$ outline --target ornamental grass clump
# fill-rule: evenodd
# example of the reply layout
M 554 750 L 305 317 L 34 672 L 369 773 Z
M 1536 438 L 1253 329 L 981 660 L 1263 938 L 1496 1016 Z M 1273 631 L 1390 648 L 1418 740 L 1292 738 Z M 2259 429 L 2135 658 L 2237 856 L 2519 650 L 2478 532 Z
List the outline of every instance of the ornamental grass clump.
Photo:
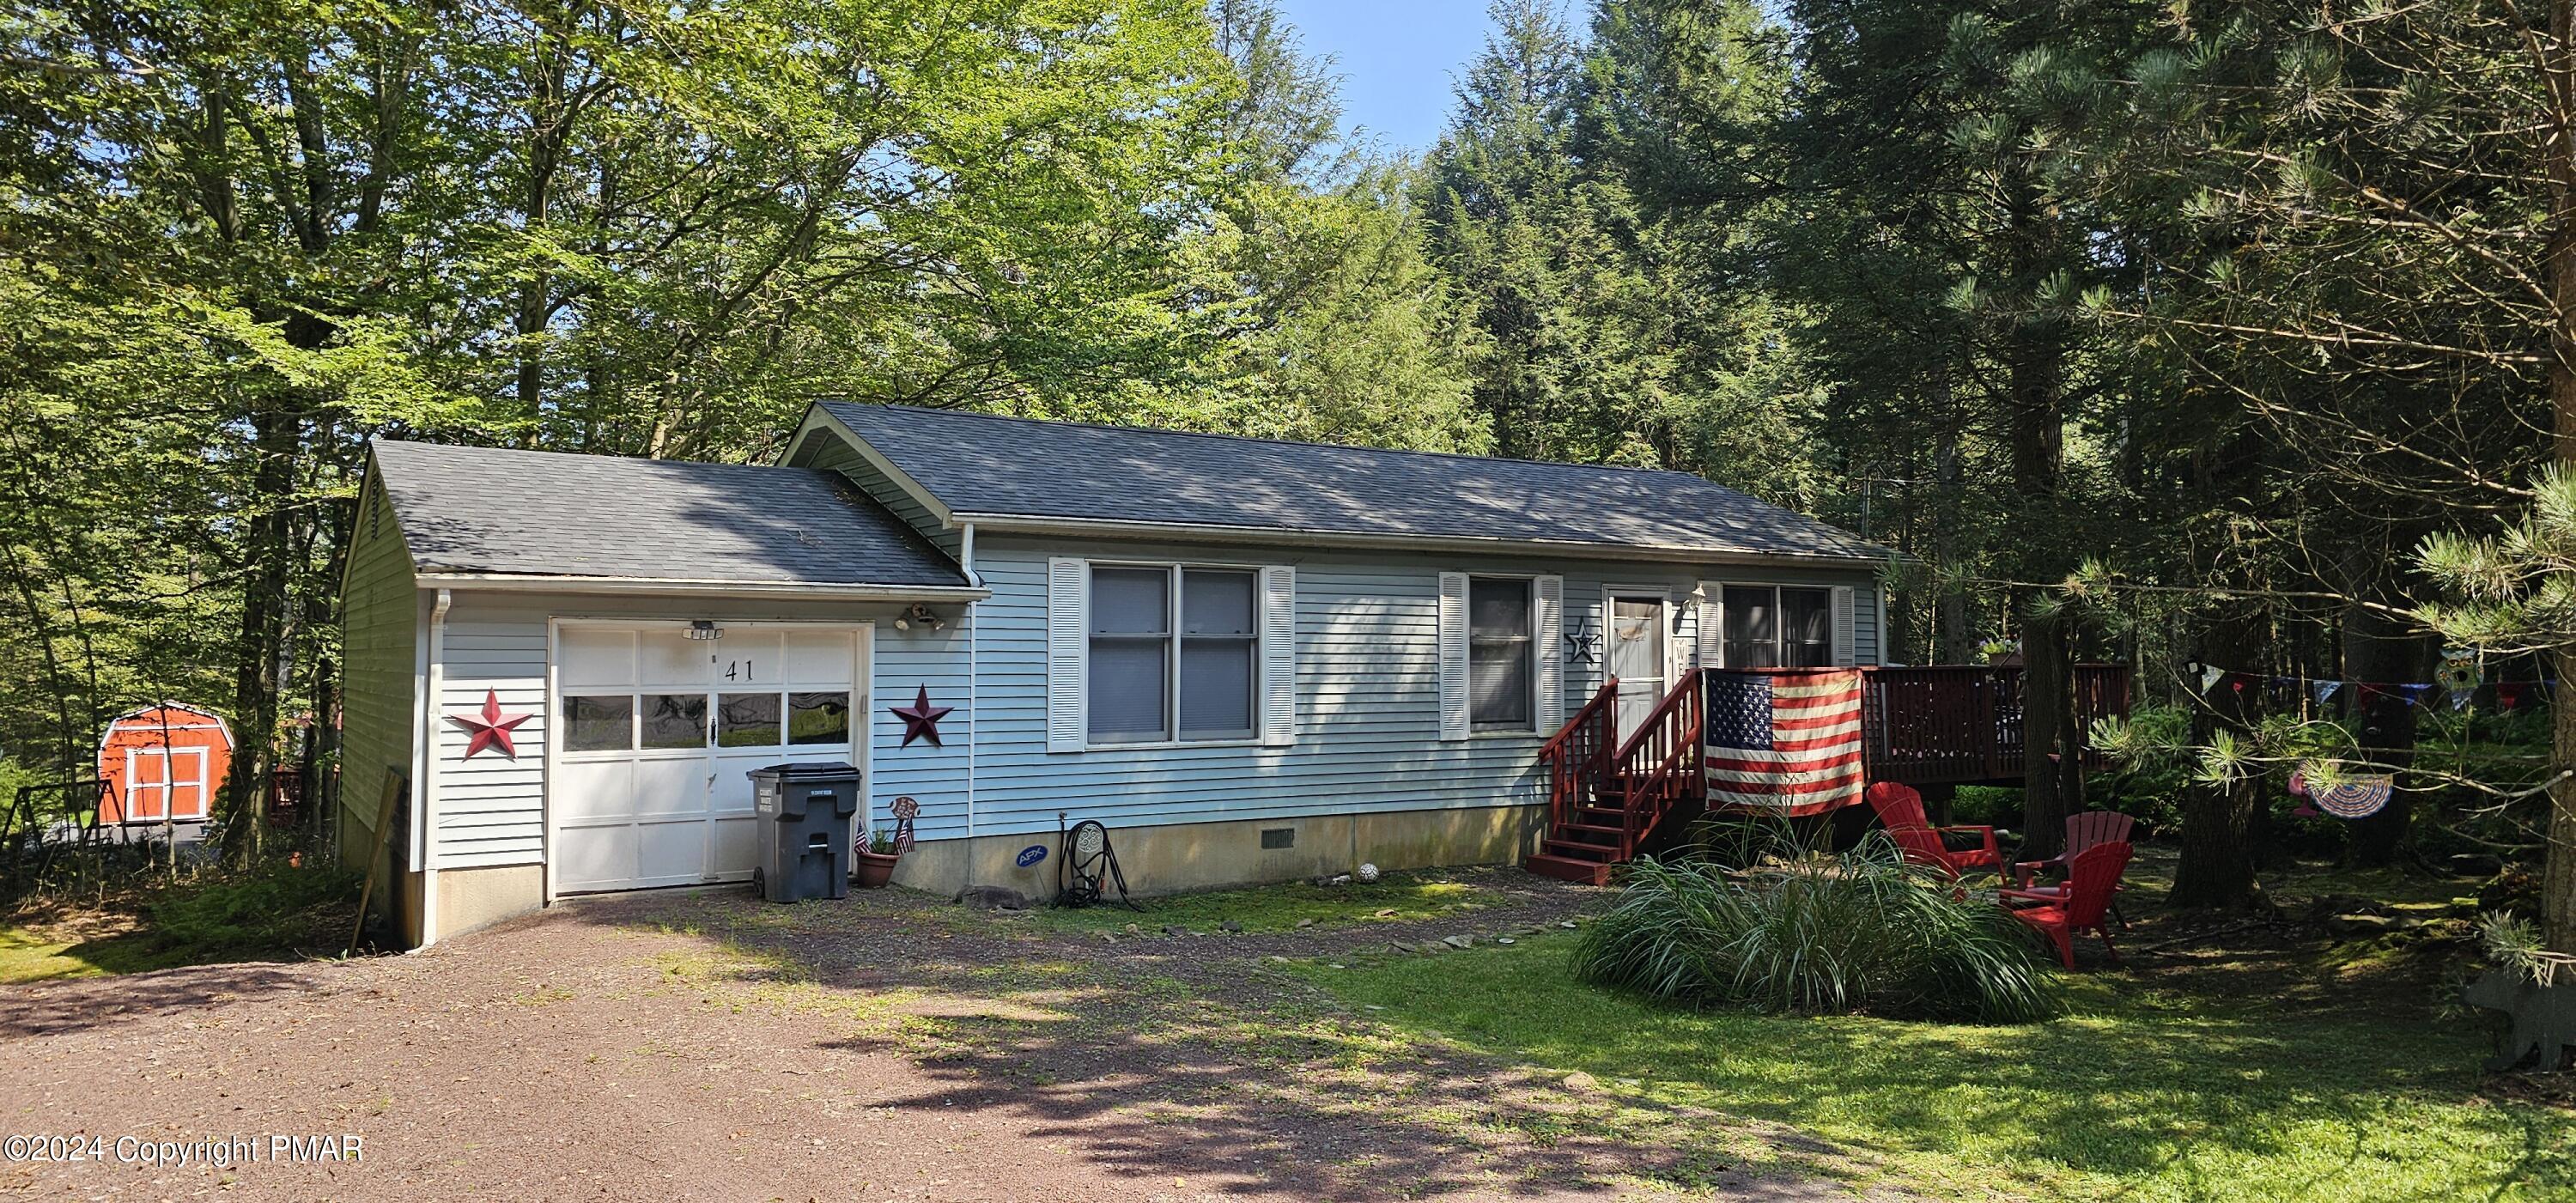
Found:
M 1955 887 L 1937 873 L 1907 863 L 1892 842 L 1874 831 L 1850 852 L 1832 858 L 1794 849 L 1741 873 L 1708 859 L 1637 860 L 1615 909 L 1588 930 L 1574 956 L 1582 978 L 1688 1004 L 1813 1014 L 1869 1013 L 1887 1016 L 1984 1022 L 2028 1022 L 2056 1012 L 2056 988 L 2028 935 L 1992 902 L 1957 898 Z

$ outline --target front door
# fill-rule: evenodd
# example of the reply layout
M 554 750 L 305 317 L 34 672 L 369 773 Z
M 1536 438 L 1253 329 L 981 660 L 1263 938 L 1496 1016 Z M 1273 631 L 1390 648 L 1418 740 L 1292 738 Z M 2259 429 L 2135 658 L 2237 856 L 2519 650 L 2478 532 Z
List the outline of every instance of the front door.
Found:
M 1668 689 L 1667 618 L 1668 598 L 1661 594 L 1614 594 L 1609 595 L 1605 659 L 1605 670 L 1619 681 L 1617 724 L 1622 742 L 1639 728 Z

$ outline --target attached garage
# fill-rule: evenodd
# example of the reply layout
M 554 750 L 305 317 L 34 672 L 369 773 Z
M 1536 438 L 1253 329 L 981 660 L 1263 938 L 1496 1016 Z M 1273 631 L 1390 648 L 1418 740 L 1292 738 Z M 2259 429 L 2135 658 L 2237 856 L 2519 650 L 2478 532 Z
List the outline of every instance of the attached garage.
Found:
M 868 663 L 869 627 L 813 625 L 560 622 L 556 625 L 552 714 L 559 716 L 550 787 L 555 894 L 748 880 L 755 861 L 750 769 L 787 762 L 867 762 L 866 743 L 854 740 L 853 716 L 870 710 L 861 666 Z
M 757 845 L 749 770 L 785 762 L 850 762 L 865 772 L 870 821 L 882 824 L 893 795 L 918 796 L 926 812 L 964 821 L 969 764 L 963 747 L 907 746 L 879 700 L 963 692 L 971 661 L 962 605 L 987 595 L 960 563 L 833 472 L 378 442 L 344 584 L 346 692 L 342 841 L 343 859 L 388 879 L 395 926 L 421 944 L 570 895 L 747 881 Z

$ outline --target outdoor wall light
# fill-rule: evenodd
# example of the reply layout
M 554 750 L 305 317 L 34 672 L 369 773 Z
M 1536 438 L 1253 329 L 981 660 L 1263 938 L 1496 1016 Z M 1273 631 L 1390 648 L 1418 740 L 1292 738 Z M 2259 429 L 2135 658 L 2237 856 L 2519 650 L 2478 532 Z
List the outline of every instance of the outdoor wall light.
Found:
M 720 639 L 723 633 L 714 621 L 703 620 L 693 620 L 685 634 L 688 639 L 700 641 L 710 641 Z
M 934 632 L 945 629 L 946 623 L 924 603 L 916 602 L 894 620 L 893 625 L 897 630 L 909 631 L 916 623 Z

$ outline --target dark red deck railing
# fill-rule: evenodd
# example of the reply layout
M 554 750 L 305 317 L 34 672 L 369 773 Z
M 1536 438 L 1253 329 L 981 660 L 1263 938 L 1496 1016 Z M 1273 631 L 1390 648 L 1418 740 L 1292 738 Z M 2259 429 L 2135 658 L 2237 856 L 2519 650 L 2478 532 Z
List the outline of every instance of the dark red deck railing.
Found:
M 1641 842 L 1664 816 L 1686 802 L 1705 800 L 1704 748 L 1703 743 L 1705 696 L 1699 669 L 1687 671 L 1620 747 L 1612 771 L 1626 793 L 1620 844 L 1622 859 L 1633 856 Z
M 1590 700 L 1570 717 L 1562 728 L 1541 747 L 1538 762 L 1547 782 L 1552 826 L 1575 822 L 1577 808 L 1601 805 L 1615 779 L 1613 769 L 1618 748 L 1616 728 L 1617 679 L 1609 678 Z
M 1549 789 L 1550 833 L 1527 863 L 1536 872 L 1596 884 L 1608 882 L 1611 867 L 1632 859 L 1658 825 L 1672 812 L 1706 800 L 1703 669 L 1687 672 L 1623 740 L 1618 732 L 1616 679 L 1608 681 L 1542 748 L 1538 759 Z M 1863 759 L 1868 780 L 1923 784 L 2015 781 L 2023 772 L 2022 672 L 2018 667 L 1937 666 L 1863 669 Z M 2128 670 L 2122 665 L 2078 665 L 2071 683 L 2076 721 L 2086 730 L 2099 717 L 2128 714 Z
M 1919 785 L 2012 780 L 2022 776 L 2024 748 L 2020 668 L 2008 666 L 1873 667 L 1864 671 L 1864 759 L 1869 779 Z M 2124 665 L 2087 664 L 2074 666 L 2072 688 L 2076 723 L 2086 732 L 2097 718 L 2128 715 L 2130 670 Z

